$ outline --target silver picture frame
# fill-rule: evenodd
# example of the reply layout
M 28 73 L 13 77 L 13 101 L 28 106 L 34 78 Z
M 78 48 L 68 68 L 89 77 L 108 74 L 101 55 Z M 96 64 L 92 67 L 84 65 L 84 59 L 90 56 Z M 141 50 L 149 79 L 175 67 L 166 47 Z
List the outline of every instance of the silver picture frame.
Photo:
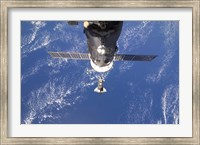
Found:
M 171 1 L 163 0 L 114 0 L 110 1 L 102 0 L 57 0 L 53 1 L 49 0 L 1 0 L 1 18 L 0 22 L 1 28 L 0 39 L 1 37 L 0 62 L 0 101 L 1 109 L 0 111 L 1 115 L 0 122 L 1 120 L 0 127 L 1 132 L 0 135 L 0 144 L 4 145 L 17 144 L 41 144 L 39 145 L 46 144 L 83 144 L 87 145 L 102 144 L 109 145 L 111 144 L 116 145 L 121 144 L 125 145 L 138 144 L 186 144 L 200 145 L 200 124 L 199 126 L 200 120 L 199 118 L 200 114 L 200 109 L 199 105 L 200 101 L 200 28 L 200 0 L 169 0 Z M 29 137 L 21 137 L 17 138 L 8 136 L 8 94 L 9 90 L 8 81 L 8 13 L 10 8 L 192 8 L 192 23 L 193 27 L 192 30 L 192 69 L 192 108 L 192 137 L 166 137 L 153 137 L 155 138 L 147 137 L 139 137 L 141 138 L 133 137 L 111 137 L 113 138 L 105 137 L 96 137 L 78 138 L 72 137 L 61 138 L 42 137 L 37 138 Z

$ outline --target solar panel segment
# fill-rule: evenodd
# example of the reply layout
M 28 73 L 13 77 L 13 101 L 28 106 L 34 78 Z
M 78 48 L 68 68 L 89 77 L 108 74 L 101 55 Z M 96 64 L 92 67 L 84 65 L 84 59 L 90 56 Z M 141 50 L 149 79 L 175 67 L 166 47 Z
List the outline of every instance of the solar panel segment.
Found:
M 89 55 L 89 53 L 82 53 L 68 52 L 47 52 L 52 56 L 50 57 L 57 58 L 65 58 L 69 59 L 84 60 L 90 60 Z
M 157 55 L 134 55 L 120 54 L 116 54 L 114 58 L 115 61 L 149 61 L 153 60 L 156 56 Z

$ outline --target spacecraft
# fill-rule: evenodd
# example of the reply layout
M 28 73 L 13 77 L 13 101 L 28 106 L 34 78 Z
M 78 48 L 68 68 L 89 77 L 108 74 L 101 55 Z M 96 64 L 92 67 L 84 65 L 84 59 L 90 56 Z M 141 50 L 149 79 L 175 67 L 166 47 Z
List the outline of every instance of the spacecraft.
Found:
M 99 94 L 104 93 L 108 91 L 103 87 L 103 80 L 104 82 L 103 78 L 100 77 L 98 81 L 98 85 L 94 90 L 94 92 L 101 93 Z
M 123 21 L 84 21 L 83 26 L 84 24 L 84 35 L 85 33 L 87 39 L 88 53 L 70 52 L 47 52 L 54 58 L 61 58 L 74 60 L 89 61 L 91 65 L 94 70 L 101 73 L 109 71 L 112 68 L 115 61 L 152 61 L 155 57 L 156 59 L 156 55 L 144 55 L 122 54 L 118 54 L 117 52 L 118 48 L 117 45 L 117 41 L 121 33 L 122 28 L 123 24 Z M 103 86 L 103 80 L 101 77 L 98 81 L 98 86 L 93 90 L 95 91 L 93 92 L 102 93 L 106 92 L 106 90 Z M 78 21 L 68 21 L 69 26 L 70 25 L 78 25 Z

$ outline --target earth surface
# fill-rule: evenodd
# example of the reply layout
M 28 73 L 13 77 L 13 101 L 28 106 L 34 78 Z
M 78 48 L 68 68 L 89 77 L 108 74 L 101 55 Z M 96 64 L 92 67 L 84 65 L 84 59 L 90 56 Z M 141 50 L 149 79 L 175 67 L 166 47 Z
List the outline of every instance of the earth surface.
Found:
M 87 53 L 87 49 L 86 38 L 83 32 L 83 23 L 81 22 L 76 26 L 69 26 L 66 21 L 21 21 L 21 123 L 24 124 L 179 124 L 179 21 L 124 21 L 122 31 L 118 43 L 118 53 L 129 54 L 158 55 L 152 62 L 115 62 L 112 70 L 103 74 L 94 71 L 91 67 L 89 61 L 82 61 L 51 58 L 47 51 L 55 51 L 78 52 Z M 98 78 L 102 75 L 105 81 L 104 86 L 108 91 L 103 94 L 98 94 L 93 91 L 97 87 Z

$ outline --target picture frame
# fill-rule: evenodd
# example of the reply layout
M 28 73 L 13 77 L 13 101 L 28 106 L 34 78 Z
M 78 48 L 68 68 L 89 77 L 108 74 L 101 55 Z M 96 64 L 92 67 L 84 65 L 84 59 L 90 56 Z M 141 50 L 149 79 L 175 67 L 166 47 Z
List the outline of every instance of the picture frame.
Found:
M 196 145 L 200 144 L 200 137 L 199 130 L 200 132 L 199 121 L 199 100 L 200 92 L 199 94 L 200 82 L 200 58 L 200 32 L 199 28 L 200 22 L 200 1 L 196 0 L 190 1 L 191 0 L 179 1 L 180 0 L 172 1 L 166 1 L 162 0 L 152 1 L 151 0 L 147 1 L 124 0 L 108 1 L 92 1 L 88 0 L 82 1 L 81 0 L 77 1 L 73 0 L 59 1 L 59 0 L 54 2 L 47 0 L 36 1 L 26 0 L 28 1 L 15 0 L 11 1 L 1 0 L 1 51 L 1 62 L 0 66 L 1 76 L 1 86 L 0 90 L 1 94 L 0 100 L 1 104 L 1 122 L 0 126 L 1 130 L 1 136 L 0 140 L 2 145 L 7 144 L 93 144 L 146 144 L 196 144 Z M 160 138 L 140 137 L 141 138 L 132 137 L 122 137 L 118 138 L 116 137 L 112 138 L 106 137 L 97 137 L 77 138 L 73 137 L 65 138 L 58 137 L 54 138 L 46 137 L 42 138 L 26 137 L 14 138 L 8 136 L 8 95 L 9 91 L 8 80 L 8 73 L 9 69 L 8 62 L 8 10 L 11 8 L 38 8 L 36 7 L 45 8 L 109 8 L 192 8 L 192 19 L 193 27 L 192 34 L 193 38 L 192 63 L 192 102 L 193 124 L 193 136 L 185 138 L 181 137 L 171 138 L 158 137 Z

